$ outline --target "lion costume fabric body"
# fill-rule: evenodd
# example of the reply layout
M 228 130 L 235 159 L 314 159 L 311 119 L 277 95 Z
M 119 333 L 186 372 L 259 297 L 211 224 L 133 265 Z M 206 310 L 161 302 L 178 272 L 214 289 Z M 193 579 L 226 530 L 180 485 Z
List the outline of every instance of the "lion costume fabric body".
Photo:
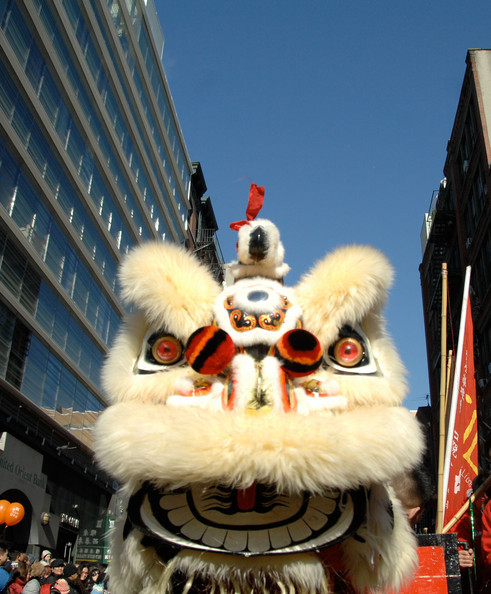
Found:
M 397 589 L 412 575 L 417 562 L 415 539 L 399 502 L 390 496 L 389 482 L 418 463 L 423 443 L 414 416 L 400 406 L 406 392 L 405 371 L 385 328 L 381 311 L 394 273 L 384 256 L 370 247 L 350 246 L 336 250 L 313 268 L 294 289 L 284 286 L 281 279 L 288 270 L 276 226 L 259 218 L 239 228 L 238 261 L 230 265 L 235 282 L 222 289 L 205 266 L 182 247 L 168 243 L 148 243 L 133 249 L 119 271 L 124 299 L 135 311 L 122 328 L 105 365 L 102 383 L 111 403 L 96 426 L 96 456 L 99 464 L 121 484 L 128 505 L 113 534 L 111 591 L 123 594 L 208 593 L 321 593 Z

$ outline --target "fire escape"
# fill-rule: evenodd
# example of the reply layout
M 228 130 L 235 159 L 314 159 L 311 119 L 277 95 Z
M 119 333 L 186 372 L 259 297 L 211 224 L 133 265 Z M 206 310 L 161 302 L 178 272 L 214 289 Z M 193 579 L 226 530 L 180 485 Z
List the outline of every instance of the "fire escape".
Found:
M 428 332 L 430 337 L 429 358 L 431 373 L 435 373 L 435 379 L 439 385 L 438 372 L 440 362 L 441 336 L 442 277 L 442 263 L 447 262 L 449 287 L 455 286 L 455 280 L 460 278 L 458 253 L 456 249 L 456 220 L 455 211 L 452 207 L 450 197 L 450 190 L 444 182 L 439 190 L 434 192 L 429 212 L 427 218 L 427 240 L 424 252 L 423 265 L 425 272 L 423 281 L 427 288 L 424 306 Z M 460 280 L 457 284 L 460 286 Z
M 199 212 L 198 225 L 196 233 L 196 239 L 194 248 L 194 252 L 200 260 L 208 266 L 217 281 L 221 283 L 224 279 L 224 260 L 221 249 L 216 234 L 216 229 L 207 227 L 203 216 L 203 212 Z M 202 198 L 202 203 L 210 198 Z
M 217 236 L 218 226 L 210 197 L 204 195 L 207 189 L 201 166 L 199 162 L 193 162 L 193 174 L 191 178 L 191 194 L 190 198 L 191 206 L 191 210 L 189 220 L 187 247 L 205 264 L 209 267 L 216 280 L 221 284 L 224 280 L 224 260 Z

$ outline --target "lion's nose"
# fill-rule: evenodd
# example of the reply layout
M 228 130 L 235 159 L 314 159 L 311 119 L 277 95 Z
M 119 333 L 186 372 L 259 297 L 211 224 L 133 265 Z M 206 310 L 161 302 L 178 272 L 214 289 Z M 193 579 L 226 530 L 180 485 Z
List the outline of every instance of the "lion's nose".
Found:
M 264 301 L 268 300 L 269 294 L 265 291 L 259 290 L 255 290 L 248 293 L 247 297 L 249 301 L 254 302 Z
M 250 256 L 253 260 L 257 262 L 263 260 L 266 256 L 268 248 L 267 234 L 262 226 L 258 226 L 250 235 L 249 242 L 249 252 Z

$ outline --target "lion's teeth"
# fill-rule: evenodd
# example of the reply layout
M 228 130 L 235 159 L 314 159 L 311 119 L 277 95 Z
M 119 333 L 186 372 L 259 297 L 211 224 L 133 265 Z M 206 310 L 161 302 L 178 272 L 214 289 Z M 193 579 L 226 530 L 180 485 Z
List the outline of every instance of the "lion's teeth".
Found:
M 202 538 L 202 542 L 208 546 L 213 547 L 220 547 L 223 545 L 225 538 L 227 534 L 227 530 L 213 527 L 208 527 L 205 532 Z
M 180 532 L 185 536 L 194 541 L 199 541 L 202 537 L 206 529 L 206 527 L 199 521 L 194 519 L 189 522 L 180 528 Z
M 248 545 L 248 550 L 253 553 L 258 553 L 268 551 L 270 548 L 269 530 L 257 530 L 249 532 Z
M 312 534 L 311 529 L 300 519 L 288 525 L 288 529 L 292 538 L 293 542 L 301 542 L 309 538 Z
M 172 524 L 176 526 L 181 526 L 185 524 L 194 518 L 193 514 L 189 507 L 186 506 L 171 510 L 168 514 L 168 517 Z
M 247 542 L 248 536 L 247 531 L 229 530 L 224 543 L 225 548 L 229 551 L 234 552 L 239 552 L 247 550 Z
M 326 497 L 313 497 L 310 501 L 310 507 L 322 512 L 329 516 L 335 510 L 337 503 L 334 499 Z
M 271 544 L 274 549 L 287 548 L 291 543 L 291 538 L 289 532 L 285 526 L 281 526 L 270 530 L 270 536 Z
M 327 522 L 327 516 L 321 512 L 311 507 L 310 506 L 306 513 L 303 517 L 303 519 L 312 530 L 316 531 L 320 530 L 326 526 Z

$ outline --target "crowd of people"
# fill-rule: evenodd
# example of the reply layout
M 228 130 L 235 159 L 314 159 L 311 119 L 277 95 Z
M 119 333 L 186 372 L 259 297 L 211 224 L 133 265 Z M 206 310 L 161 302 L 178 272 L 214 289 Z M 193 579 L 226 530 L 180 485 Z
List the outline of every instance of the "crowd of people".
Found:
M 53 557 L 51 551 L 45 550 L 38 561 L 34 560 L 33 556 L 25 553 L 14 551 L 9 551 L 5 548 L 0 547 L 0 594 L 109 594 L 109 576 L 106 565 L 90 565 L 86 563 L 75 564 Z

